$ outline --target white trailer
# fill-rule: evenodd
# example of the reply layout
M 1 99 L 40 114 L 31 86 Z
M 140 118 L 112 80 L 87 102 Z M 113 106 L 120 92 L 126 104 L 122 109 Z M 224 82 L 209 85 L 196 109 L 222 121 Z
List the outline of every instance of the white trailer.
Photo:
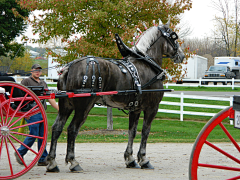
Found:
M 58 82 L 57 81 L 59 77 L 58 71 L 61 70 L 57 67 L 59 64 L 59 62 L 58 64 L 50 54 L 48 57 L 48 78 L 53 80 L 54 82 Z
M 185 75 L 183 79 L 183 81 L 187 79 L 198 79 L 202 77 L 204 77 L 205 71 L 207 70 L 208 60 L 207 58 L 197 55 L 193 55 L 187 60 L 187 64 L 183 64 L 182 66 L 183 72 L 182 70 L 182 75 Z M 185 73 L 186 70 L 186 74 Z
M 59 73 L 58 73 L 61 69 L 62 68 L 59 63 L 54 60 L 58 59 L 56 57 L 52 57 L 50 54 L 48 57 L 48 78 L 53 80 L 53 81 L 57 82 L 59 78 Z M 53 49 L 55 50 L 51 50 L 55 53 L 59 55 L 64 56 L 67 54 L 67 53 L 68 52 L 63 49 Z

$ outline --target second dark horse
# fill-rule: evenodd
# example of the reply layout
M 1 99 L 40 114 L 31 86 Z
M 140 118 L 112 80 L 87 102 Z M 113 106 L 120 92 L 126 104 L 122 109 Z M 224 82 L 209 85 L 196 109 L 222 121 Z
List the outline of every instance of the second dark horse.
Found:
M 95 104 L 103 104 L 115 108 L 129 110 L 129 128 L 128 132 L 129 138 L 126 150 L 124 154 L 125 163 L 128 168 L 138 168 L 140 164 L 142 169 L 154 169 L 146 155 L 146 149 L 147 141 L 151 127 L 152 122 L 158 110 L 160 101 L 162 100 L 163 92 L 158 92 L 140 93 L 141 88 L 137 94 L 86 97 L 67 99 L 68 98 L 59 99 L 59 112 L 52 129 L 52 139 L 48 159 L 50 162 L 46 170 L 50 172 L 59 172 L 56 161 L 55 162 L 57 141 L 70 114 L 75 111 L 74 116 L 67 130 L 68 135 L 67 142 L 67 152 L 65 161 L 71 163 L 70 170 L 74 172 L 83 170 L 75 159 L 75 140 L 78 134 L 80 128 L 86 120 L 88 114 Z M 98 57 L 96 61 L 92 61 L 94 65 L 87 65 L 88 58 L 84 57 L 76 60 L 69 66 L 65 69 L 59 79 L 58 86 L 59 90 L 67 91 L 75 89 L 100 89 L 105 91 L 136 89 L 136 85 L 133 81 L 132 75 L 125 68 L 125 71 L 114 63 Z M 176 63 L 181 63 L 185 57 L 176 40 L 178 35 L 170 29 L 168 24 L 151 27 L 143 33 L 132 50 L 146 59 L 144 60 L 133 54 L 127 57 L 125 60 L 132 63 L 136 68 L 138 73 L 138 83 L 145 85 L 157 75 L 156 68 L 157 66 L 161 67 L 163 55 L 170 57 Z M 136 135 L 137 127 L 141 111 L 145 112 L 144 113 L 141 142 L 137 157 L 138 164 L 133 156 L 133 141 Z M 163 89 L 163 85 L 162 81 L 155 81 L 151 83 L 144 89 Z M 93 78 L 99 79 L 97 83 L 93 83 L 92 78 L 93 74 L 97 75 Z M 85 77 L 91 77 L 87 81 Z

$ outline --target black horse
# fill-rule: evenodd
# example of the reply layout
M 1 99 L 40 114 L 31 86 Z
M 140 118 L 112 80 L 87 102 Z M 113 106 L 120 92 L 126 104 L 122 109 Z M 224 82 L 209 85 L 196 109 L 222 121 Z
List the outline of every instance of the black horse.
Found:
M 170 29 L 168 24 L 165 25 L 155 26 L 150 28 L 141 35 L 135 46 L 131 49 L 123 50 L 122 54 L 127 57 L 122 60 L 109 61 L 103 58 L 90 57 L 85 57 L 75 60 L 66 67 L 59 79 L 58 86 L 58 90 L 82 92 L 93 91 L 106 91 L 121 90 L 136 89 L 137 93 L 132 94 L 120 95 L 100 96 L 66 99 L 68 98 L 59 99 L 59 112 L 52 129 L 52 136 L 50 150 L 48 157 L 49 164 L 47 168 L 47 172 L 59 172 L 56 161 L 55 162 L 57 141 L 68 118 L 74 109 L 75 111 L 74 116 L 68 128 L 66 163 L 71 162 L 70 171 L 83 171 L 75 159 L 74 149 L 75 147 L 75 140 L 78 134 L 80 128 L 84 123 L 88 115 L 89 111 L 93 108 L 94 104 L 102 104 L 110 107 L 129 110 L 129 129 L 128 133 L 129 137 L 128 144 L 124 156 L 127 168 L 140 168 L 153 169 L 146 155 L 146 146 L 152 122 L 158 110 L 160 101 L 162 100 L 163 92 L 153 92 L 141 93 L 141 89 L 163 89 L 163 85 L 162 81 L 165 74 L 161 68 L 163 55 L 170 57 L 176 63 L 181 63 L 185 57 L 176 40 L 178 35 Z M 141 143 L 137 156 L 139 165 L 136 162 L 133 156 L 133 141 L 136 135 L 137 127 L 141 111 L 145 112 L 143 122 Z M 119 45 L 120 49 L 124 44 Z

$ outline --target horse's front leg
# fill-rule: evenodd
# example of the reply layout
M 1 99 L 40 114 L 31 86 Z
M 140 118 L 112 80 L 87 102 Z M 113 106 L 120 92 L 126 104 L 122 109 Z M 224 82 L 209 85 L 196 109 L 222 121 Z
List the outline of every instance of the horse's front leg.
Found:
M 127 168 L 140 168 L 136 162 L 135 159 L 132 154 L 133 154 L 133 141 L 136 135 L 137 131 L 137 127 L 140 114 L 141 113 L 130 112 L 129 117 L 129 128 L 128 132 L 129 136 L 128 143 L 126 150 L 124 154 L 125 163 Z
M 142 135 L 141 142 L 138 154 L 138 159 L 139 165 L 140 165 L 142 169 L 154 169 L 154 168 L 149 161 L 149 160 L 146 156 L 146 150 L 147 140 L 150 132 L 151 126 L 151 124 L 153 120 L 154 119 L 157 112 L 156 110 L 147 110 L 149 111 L 144 111 L 144 118 L 142 131 Z

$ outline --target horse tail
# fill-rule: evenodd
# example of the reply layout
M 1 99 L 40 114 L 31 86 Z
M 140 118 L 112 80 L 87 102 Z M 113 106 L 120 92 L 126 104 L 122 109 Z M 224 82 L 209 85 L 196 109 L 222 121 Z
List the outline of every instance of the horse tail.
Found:
M 57 83 L 58 90 L 66 91 L 66 84 L 68 75 L 69 67 L 65 67 L 61 72 L 62 73 L 59 77 L 58 84 Z

